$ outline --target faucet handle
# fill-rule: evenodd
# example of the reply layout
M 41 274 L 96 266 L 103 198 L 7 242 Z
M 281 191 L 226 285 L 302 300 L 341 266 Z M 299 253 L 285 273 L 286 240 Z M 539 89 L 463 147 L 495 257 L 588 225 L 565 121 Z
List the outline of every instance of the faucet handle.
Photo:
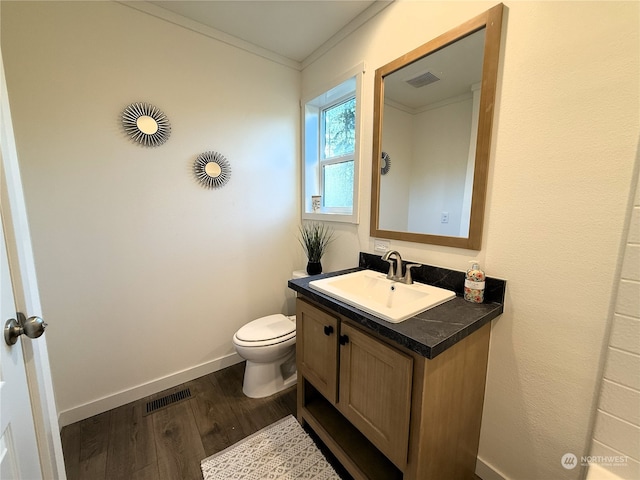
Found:
M 420 267 L 423 265 L 419 264 L 411 263 L 413 264 L 407 264 L 406 267 L 406 272 L 404 278 L 404 283 L 407 284 L 412 284 L 413 280 L 411 274 L 411 268 L 414 267 Z

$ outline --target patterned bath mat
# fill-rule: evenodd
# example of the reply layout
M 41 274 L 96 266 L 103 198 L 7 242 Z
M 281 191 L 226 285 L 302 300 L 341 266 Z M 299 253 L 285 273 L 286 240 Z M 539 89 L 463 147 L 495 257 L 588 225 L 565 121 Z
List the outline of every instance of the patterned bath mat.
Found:
M 204 480 L 319 480 L 339 480 L 340 478 L 308 435 L 293 416 L 289 415 L 283 419 L 270 425 L 224 450 L 201 461 Z

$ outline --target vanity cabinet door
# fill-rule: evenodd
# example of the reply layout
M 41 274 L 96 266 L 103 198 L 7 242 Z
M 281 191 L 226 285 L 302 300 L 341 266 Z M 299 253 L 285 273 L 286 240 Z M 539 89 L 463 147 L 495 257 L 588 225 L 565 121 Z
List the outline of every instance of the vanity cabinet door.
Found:
M 403 470 L 407 464 L 413 361 L 411 357 L 342 322 L 339 340 L 340 346 L 340 373 L 338 410 L 399 468 Z
M 325 398 L 333 403 L 337 402 L 337 376 L 338 346 L 337 337 L 339 320 L 335 317 L 328 314 L 301 299 L 297 299 L 296 324 L 297 369 Z

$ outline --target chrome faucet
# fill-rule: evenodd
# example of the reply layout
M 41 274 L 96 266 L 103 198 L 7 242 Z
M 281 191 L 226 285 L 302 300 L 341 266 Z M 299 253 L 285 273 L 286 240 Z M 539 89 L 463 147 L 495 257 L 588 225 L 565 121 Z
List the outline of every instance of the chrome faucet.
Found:
M 395 281 L 401 282 L 405 284 L 412 284 L 413 280 L 411 274 L 411 268 L 413 267 L 422 266 L 419 264 L 406 264 L 406 272 L 404 276 L 402 274 L 402 270 L 403 264 L 401 256 L 398 251 L 390 250 L 385 253 L 382 257 L 382 259 L 390 264 L 389 270 L 387 274 L 386 278 Z M 390 257 L 395 256 L 395 260 L 398 266 L 394 269 L 394 260 Z
M 402 273 L 402 261 L 401 256 L 398 251 L 393 250 L 389 250 L 382 256 L 382 260 L 383 260 L 389 263 L 389 270 L 386 278 L 395 281 L 399 280 L 398 275 L 396 275 L 394 268 L 394 262 L 390 257 L 395 256 L 397 264 L 397 269 L 401 277 Z

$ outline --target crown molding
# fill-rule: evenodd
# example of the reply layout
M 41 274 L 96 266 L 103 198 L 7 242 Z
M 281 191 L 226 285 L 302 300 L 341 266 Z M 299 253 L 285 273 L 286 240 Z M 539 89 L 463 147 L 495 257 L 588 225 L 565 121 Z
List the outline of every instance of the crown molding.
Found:
M 116 3 L 123 5 L 216 40 L 231 46 L 237 48 L 298 71 L 302 70 L 317 60 L 396 0 L 378 0 L 362 12 L 301 62 L 296 61 L 269 50 L 183 16 L 146 1 L 116 0 Z
M 145 1 L 131 1 L 124 0 L 115 2 L 158 18 L 229 45 L 293 69 L 298 71 L 302 70 L 302 64 L 266 49 L 190 19 Z
M 302 61 L 302 69 L 306 68 L 325 54 L 351 34 L 394 2 L 396 0 L 378 0 L 362 12 L 341 29 L 334 35 Z

